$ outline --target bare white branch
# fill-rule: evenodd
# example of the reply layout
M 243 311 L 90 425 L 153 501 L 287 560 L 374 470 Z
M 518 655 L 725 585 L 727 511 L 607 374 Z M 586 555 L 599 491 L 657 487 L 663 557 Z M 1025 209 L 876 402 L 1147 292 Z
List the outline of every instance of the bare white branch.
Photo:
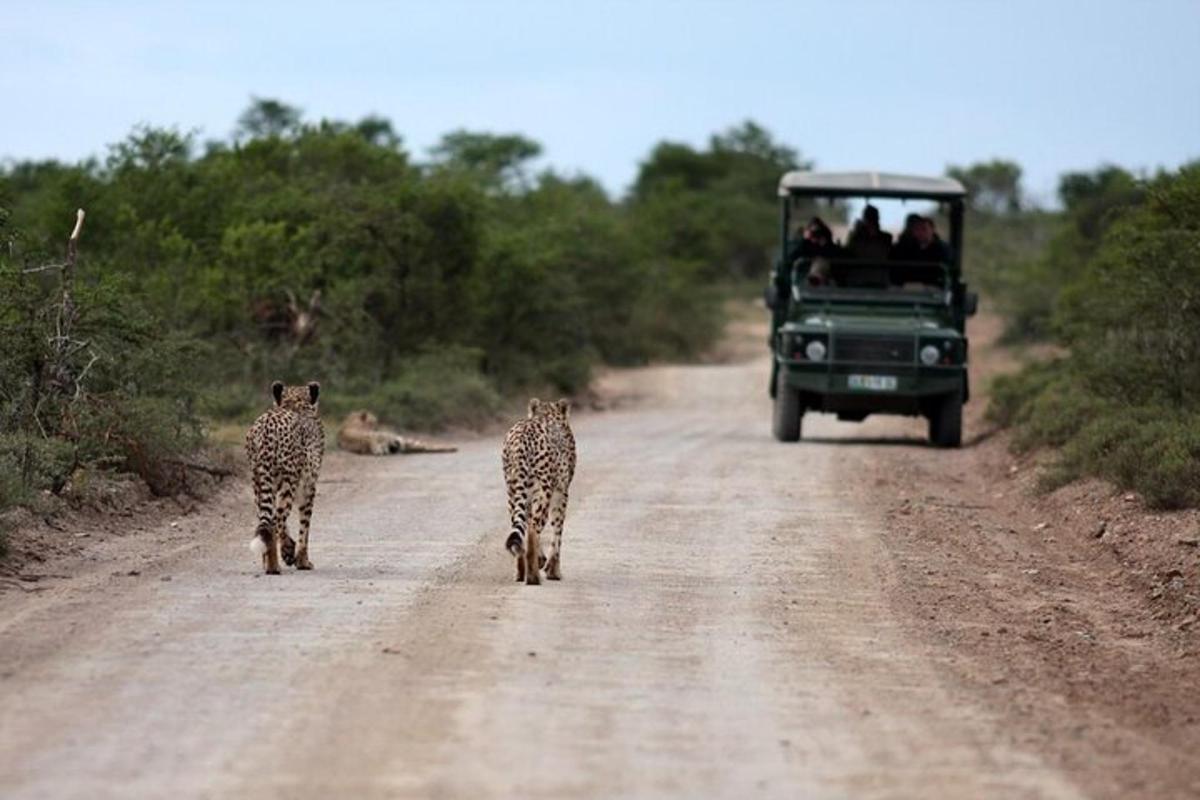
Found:
M 21 274 L 31 274 L 49 271 L 52 270 L 60 270 L 65 269 L 68 265 L 65 263 L 53 263 L 31 268 L 23 269 Z

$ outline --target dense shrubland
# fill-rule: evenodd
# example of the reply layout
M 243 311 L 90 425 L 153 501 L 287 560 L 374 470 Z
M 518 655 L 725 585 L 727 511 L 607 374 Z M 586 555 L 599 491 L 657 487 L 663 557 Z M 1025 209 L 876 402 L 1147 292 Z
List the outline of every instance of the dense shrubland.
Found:
M 1139 491 L 1156 507 L 1176 507 L 1200 505 L 1200 162 L 1142 181 L 1116 168 L 1063 177 L 1060 190 L 1065 209 L 1063 222 L 1042 256 L 1025 265 L 1022 277 L 1046 296 L 1027 319 L 1039 319 L 1048 338 L 1062 347 L 1062 357 L 1033 365 L 996 383 L 992 413 L 996 420 L 1016 427 L 1015 444 L 1022 449 L 1045 445 L 1063 448 L 1056 468 L 1049 477 L 1050 486 L 1091 473 Z
M 505 397 L 519 391 L 575 392 L 586 386 L 594 366 L 692 357 L 709 347 L 722 328 L 720 300 L 736 282 L 764 274 L 775 232 L 774 182 L 800 158 L 751 122 L 713 136 L 705 149 L 663 142 L 651 150 L 628 197 L 615 200 L 589 177 L 533 169 L 542 148 L 523 136 L 454 131 L 418 161 L 385 118 L 307 123 L 298 110 L 275 100 L 255 100 L 228 141 L 206 141 L 171 129 L 139 128 L 100 159 L 81 163 L 7 162 L 0 170 L 0 468 L 0 506 L 42 489 L 57 491 L 81 464 L 133 470 L 166 492 L 165 469 L 200 441 L 204 419 L 246 419 L 262 407 L 270 380 L 322 380 L 328 414 L 365 404 L 398 426 L 427 427 L 482 421 L 495 413 Z M 51 357 L 60 270 L 39 268 L 60 261 L 75 208 L 88 210 L 76 283 L 76 339 L 87 346 L 71 357 L 93 363 L 67 397 L 43 368 Z

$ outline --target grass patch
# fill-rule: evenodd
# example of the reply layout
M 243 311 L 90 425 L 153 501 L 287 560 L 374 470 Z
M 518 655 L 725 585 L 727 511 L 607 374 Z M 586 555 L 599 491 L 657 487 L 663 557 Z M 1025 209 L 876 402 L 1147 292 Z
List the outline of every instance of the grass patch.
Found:
M 327 410 L 327 419 L 338 419 L 355 409 L 368 409 L 390 424 L 406 430 L 439 430 L 453 425 L 480 426 L 494 418 L 501 408 L 501 395 L 480 368 L 482 354 L 470 348 L 450 347 L 427 351 L 404 362 L 394 376 L 374 386 L 351 385 L 343 392 L 331 392 Z
M 1066 360 L 1031 365 L 1021 372 L 996 379 L 988 412 L 990 419 L 1014 429 L 1013 447 L 1020 452 L 1048 446 L 1060 451 L 1041 477 L 1039 487 L 1049 491 L 1088 475 L 1104 478 L 1123 488 L 1140 493 L 1151 507 L 1166 509 L 1200 506 L 1200 411 L 1151 402 L 1139 404 L 1100 398 L 1082 375 L 1074 373 Z

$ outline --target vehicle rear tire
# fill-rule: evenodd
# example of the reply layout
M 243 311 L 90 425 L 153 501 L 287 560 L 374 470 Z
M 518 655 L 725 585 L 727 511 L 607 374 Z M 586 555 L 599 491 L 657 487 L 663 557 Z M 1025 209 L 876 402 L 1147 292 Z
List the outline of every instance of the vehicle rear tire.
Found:
M 777 440 L 783 442 L 797 442 L 801 436 L 802 414 L 800 403 L 799 391 L 794 387 L 789 385 L 786 380 L 786 371 L 781 369 L 776 377 L 772 433 Z
M 929 439 L 934 446 L 949 448 L 960 447 L 962 439 L 962 417 L 963 397 L 961 391 L 956 391 L 940 400 L 930 416 L 929 421 Z

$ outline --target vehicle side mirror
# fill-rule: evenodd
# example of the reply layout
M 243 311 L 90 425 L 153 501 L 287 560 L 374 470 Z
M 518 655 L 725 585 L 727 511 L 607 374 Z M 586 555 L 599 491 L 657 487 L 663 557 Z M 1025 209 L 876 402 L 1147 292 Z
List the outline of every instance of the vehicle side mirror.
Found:
M 974 292 L 966 292 L 964 299 L 964 309 L 966 316 L 971 316 L 975 315 L 978 309 L 978 293 Z
M 764 302 L 767 308 L 773 310 L 777 307 L 779 300 L 779 296 L 778 287 L 773 283 L 764 288 Z

